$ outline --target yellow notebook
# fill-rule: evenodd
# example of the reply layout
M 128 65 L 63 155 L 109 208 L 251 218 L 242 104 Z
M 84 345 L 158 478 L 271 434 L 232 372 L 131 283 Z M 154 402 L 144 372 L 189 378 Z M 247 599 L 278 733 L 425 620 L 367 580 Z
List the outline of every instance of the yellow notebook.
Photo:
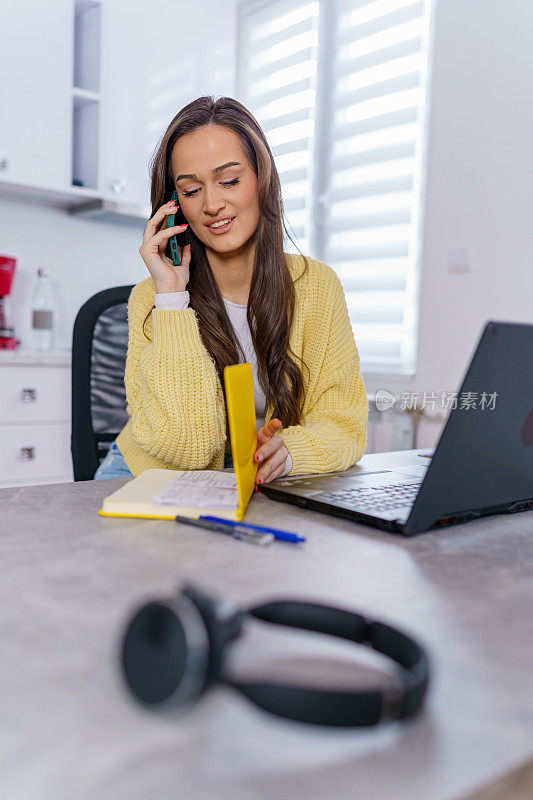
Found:
M 148 469 L 115 492 L 104 499 L 99 515 L 106 516 L 135 517 L 158 519 L 173 519 L 177 515 L 196 517 L 203 515 L 211 515 L 241 521 L 254 488 L 257 465 L 253 459 L 257 444 L 257 435 L 251 363 L 231 365 L 223 370 L 234 471 L 234 482 L 231 474 L 218 471 L 188 471 L 161 469 Z M 211 498 L 225 498 L 220 508 L 212 505 L 171 505 L 172 498 L 185 495 L 203 497 L 207 483 Z M 153 502 L 158 497 L 168 503 L 162 506 Z M 189 487 L 185 493 L 186 480 Z

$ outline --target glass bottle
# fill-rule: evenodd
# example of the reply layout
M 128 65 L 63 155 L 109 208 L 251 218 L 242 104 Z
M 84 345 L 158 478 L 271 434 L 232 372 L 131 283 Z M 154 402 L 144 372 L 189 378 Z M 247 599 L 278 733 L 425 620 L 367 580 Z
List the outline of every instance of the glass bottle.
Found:
M 31 296 L 31 343 L 33 349 L 43 351 L 53 350 L 54 340 L 55 302 L 49 269 L 42 267 L 37 270 L 37 278 Z

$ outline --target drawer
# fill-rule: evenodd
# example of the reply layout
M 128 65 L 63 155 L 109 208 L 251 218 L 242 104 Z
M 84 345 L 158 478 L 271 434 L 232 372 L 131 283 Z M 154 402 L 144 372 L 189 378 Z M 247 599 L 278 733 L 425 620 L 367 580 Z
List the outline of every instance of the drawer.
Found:
M 0 425 L 0 481 L 27 480 L 30 485 L 33 479 L 68 475 L 72 475 L 70 447 L 70 423 L 52 423 L 46 424 Z
M 0 422 L 65 421 L 70 420 L 71 375 L 70 368 L 64 366 L 53 367 L 6 366 L 0 365 Z

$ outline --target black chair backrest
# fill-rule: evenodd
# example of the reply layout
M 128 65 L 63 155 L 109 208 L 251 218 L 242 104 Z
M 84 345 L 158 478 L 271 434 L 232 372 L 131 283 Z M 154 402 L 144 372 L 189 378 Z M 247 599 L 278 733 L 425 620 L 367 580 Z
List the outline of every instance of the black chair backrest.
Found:
M 71 449 L 75 481 L 92 480 L 96 470 L 107 453 L 109 447 L 128 420 L 124 382 L 124 376 L 128 339 L 127 304 L 133 285 L 127 285 L 104 290 L 94 295 L 80 308 L 74 324 L 72 350 L 72 414 Z

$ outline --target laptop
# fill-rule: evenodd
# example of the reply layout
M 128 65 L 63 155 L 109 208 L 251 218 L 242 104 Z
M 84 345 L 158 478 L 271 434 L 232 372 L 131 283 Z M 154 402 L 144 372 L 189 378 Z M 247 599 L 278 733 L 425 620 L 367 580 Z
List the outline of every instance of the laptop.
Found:
M 410 535 L 488 515 L 510 513 L 533 509 L 533 325 L 488 321 L 484 328 L 457 395 L 458 402 L 450 414 L 431 458 L 417 458 L 428 465 L 384 468 L 373 473 L 349 474 L 345 471 L 320 475 L 282 478 L 259 487 L 259 491 L 273 499 L 348 519 L 392 532 Z

